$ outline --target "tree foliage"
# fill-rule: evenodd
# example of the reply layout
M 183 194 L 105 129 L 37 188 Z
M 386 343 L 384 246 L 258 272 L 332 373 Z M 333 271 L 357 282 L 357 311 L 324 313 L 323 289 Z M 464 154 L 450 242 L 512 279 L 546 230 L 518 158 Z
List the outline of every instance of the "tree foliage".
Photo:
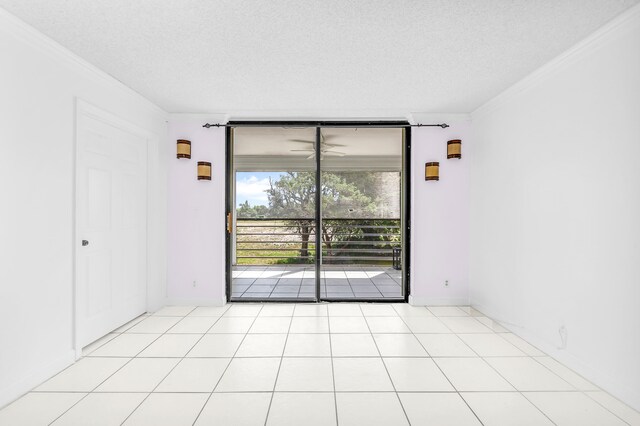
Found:
M 321 176 L 321 193 L 323 221 L 321 233 L 326 255 L 330 256 L 338 254 L 342 250 L 353 248 L 348 242 L 379 240 L 383 242 L 389 240 L 372 234 L 394 233 L 395 230 L 383 228 L 395 223 L 388 218 L 399 218 L 398 192 L 389 189 L 390 184 L 399 186 L 399 174 L 390 173 L 385 174 L 366 172 L 351 172 L 341 173 L 323 172 Z M 314 232 L 315 204 L 315 172 L 288 172 L 276 180 L 269 180 L 270 186 L 266 191 L 269 206 L 252 206 L 246 201 L 238 206 L 237 213 L 239 218 L 273 218 L 292 219 L 290 229 L 301 237 L 300 261 L 312 261 L 309 245 L 311 237 Z M 372 226 L 371 230 L 362 226 Z

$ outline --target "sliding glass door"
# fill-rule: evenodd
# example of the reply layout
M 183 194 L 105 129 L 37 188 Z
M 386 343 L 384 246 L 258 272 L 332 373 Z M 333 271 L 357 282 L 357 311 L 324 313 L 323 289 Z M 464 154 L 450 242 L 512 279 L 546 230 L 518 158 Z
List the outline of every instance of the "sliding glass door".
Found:
M 239 126 L 228 130 L 228 218 L 228 296 L 231 301 L 321 301 L 404 300 L 406 293 L 402 270 L 404 266 L 403 177 L 404 128 L 392 128 L 296 126 L 292 123 L 281 126 Z
M 321 131 L 321 181 L 322 215 L 320 228 L 322 244 L 321 280 L 323 300 L 371 300 L 400 299 L 404 298 L 400 258 L 402 251 L 401 212 L 402 152 L 403 128 L 328 128 Z

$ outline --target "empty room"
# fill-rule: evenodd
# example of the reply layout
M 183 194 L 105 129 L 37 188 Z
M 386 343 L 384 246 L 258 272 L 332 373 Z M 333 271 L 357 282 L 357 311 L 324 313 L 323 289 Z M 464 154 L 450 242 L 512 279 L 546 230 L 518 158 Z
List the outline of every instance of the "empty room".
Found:
M 0 0 L 0 426 L 166 426 L 640 426 L 640 4 L 640 0 L 258 1 Z

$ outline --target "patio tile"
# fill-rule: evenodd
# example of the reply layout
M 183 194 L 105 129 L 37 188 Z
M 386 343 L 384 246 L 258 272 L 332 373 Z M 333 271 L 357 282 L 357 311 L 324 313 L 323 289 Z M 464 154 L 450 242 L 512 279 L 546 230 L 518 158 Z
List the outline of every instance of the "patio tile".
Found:
M 272 294 L 287 293 L 292 293 L 297 294 L 300 290 L 300 286 L 298 285 L 277 285 L 274 289 Z
M 255 280 L 254 285 L 276 285 L 278 282 L 279 278 L 259 278 Z M 234 288 L 235 286 L 235 279 L 234 281 Z
M 276 288 L 276 284 L 268 285 L 256 285 L 254 284 L 249 287 L 246 291 L 246 293 L 269 293 L 272 291 Z

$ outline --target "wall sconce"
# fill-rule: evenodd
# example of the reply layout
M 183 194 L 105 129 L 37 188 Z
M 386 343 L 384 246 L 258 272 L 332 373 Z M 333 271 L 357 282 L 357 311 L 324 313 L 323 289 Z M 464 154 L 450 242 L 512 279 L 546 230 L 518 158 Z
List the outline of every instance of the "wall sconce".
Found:
M 428 181 L 438 181 L 439 179 L 439 162 L 428 162 L 426 163 L 425 164 L 425 180 Z
M 449 140 L 447 143 L 447 157 L 448 159 L 455 158 L 460 159 L 461 157 L 461 140 Z
M 183 158 L 190 159 L 191 157 L 191 142 L 188 140 L 179 139 L 178 141 L 177 139 L 177 158 Z
M 211 163 L 209 162 L 199 161 L 197 164 L 197 168 L 198 180 L 211 180 Z

